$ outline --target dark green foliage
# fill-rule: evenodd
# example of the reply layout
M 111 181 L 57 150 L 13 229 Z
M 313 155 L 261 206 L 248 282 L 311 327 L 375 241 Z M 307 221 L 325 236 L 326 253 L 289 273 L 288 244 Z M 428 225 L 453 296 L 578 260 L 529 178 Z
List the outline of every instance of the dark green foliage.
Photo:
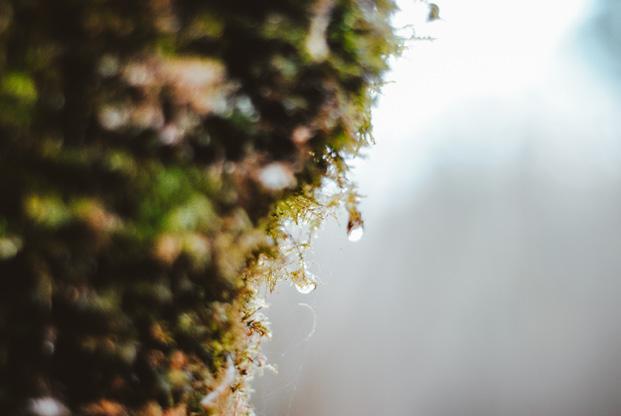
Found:
M 345 169 L 343 158 L 368 142 L 370 91 L 376 85 L 395 44 L 387 19 L 392 7 L 388 1 L 221 0 L 0 0 L 0 357 L 0 412 L 8 415 L 33 413 L 42 400 L 55 400 L 79 415 L 242 414 L 248 412 L 243 377 L 252 371 L 257 339 L 266 333 L 248 306 L 264 276 L 253 265 L 259 253 L 278 257 L 273 226 L 286 215 L 299 215 L 274 204 L 301 194 L 309 197 L 331 167 L 338 182 Z

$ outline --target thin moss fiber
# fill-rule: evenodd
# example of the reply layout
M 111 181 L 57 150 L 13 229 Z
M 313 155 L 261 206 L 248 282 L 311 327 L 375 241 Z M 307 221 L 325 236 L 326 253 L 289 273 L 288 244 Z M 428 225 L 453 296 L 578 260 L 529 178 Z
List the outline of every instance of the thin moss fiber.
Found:
M 312 230 L 331 208 L 342 203 L 360 224 L 355 188 L 347 180 L 347 159 L 369 143 L 371 94 L 381 80 L 387 57 L 396 52 L 397 42 L 388 21 L 394 5 L 388 0 L 53 0 L 0 0 L 0 363 L 0 413 L 4 415 L 43 415 L 42 410 L 54 405 L 58 415 L 115 416 L 249 415 L 249 378 L 264 362 L 257 346 L 270 333 L 260 314 L 259 288 L 287 275 L 298 285 L 309 279 L 300 257 L 299 267 L 290 267 L 291 253 L 303 253 L 304 243 L 292 243 L 284 225 L 307 223 Z M 318 190 L 328 180 L 337 190 L 327 196 Z

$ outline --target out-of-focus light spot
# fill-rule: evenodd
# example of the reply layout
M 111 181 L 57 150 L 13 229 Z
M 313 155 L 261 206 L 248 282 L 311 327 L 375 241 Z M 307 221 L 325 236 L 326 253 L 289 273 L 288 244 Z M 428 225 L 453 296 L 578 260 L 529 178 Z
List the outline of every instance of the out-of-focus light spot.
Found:
M 118 73 L 119 67 L 119 62 L 118 58 L 112 55 L 104 55 L 100 60 L 98 66 L 98 73 L 104 77 L 109 77 L 113 76 Z
M 329 12 L 332 6 L 332 1 L 321 0 L 317 2 L 314 16 L 312 17 L 310 29 L 305 44 L 307 51 L 312 58 L 317 61 L 320 61 L 327 58 L 330 52 L 326 37 L 326 32 L 330 21 Z
M 98 119 L 102 127 L 108 130 L 115 130 L 120 128 L 126 124 L 129 118 L 129 115 L 126 109 L 121 108 L 113 106 L 105 106 L 98 112 Z
M 182 136 L 182 132 L 176 125 L 172 124 L 168 124 L 159 132 L 159 136 L 160 140 L 163 144 L 170 145 L 176 144 L 181 140 Z
M 13 257 L 18 253 L 22 246 L 22 239 L 15 237 L 4 237 L 0 239 L 0 259 L 7 259 Z
M 284 164 L 279 162 L 273 162 L 262 168 L 259 173 L 258 177 L 261 184 L 268 190 L 277 191 L 295 186 L 296 180 L 290 168 Z
M 41 397 L 43 398 L 32 399 L 30 403 L 29 409 L 30 413 L 34 416 L 69 416 L 70 413 L 67 407 L 63 405 L 60 401 L 52 397 Z

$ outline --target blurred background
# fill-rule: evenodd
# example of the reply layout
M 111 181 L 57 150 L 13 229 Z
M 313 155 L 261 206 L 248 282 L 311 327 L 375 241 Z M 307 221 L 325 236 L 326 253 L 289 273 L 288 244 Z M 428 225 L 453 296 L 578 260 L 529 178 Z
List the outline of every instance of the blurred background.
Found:
M 279 374 L 266 373 L 255 380 L 254 405 L 259 416 L 385 415 L 442 416 L 621 416 L 621 0 L 438 0 L 441 20 L 427 22 L 428 6 L 414 0 L 403 0 L 394 21 L 396 26 L 415 25 L 418 36 L 434 36 L 436 41 L 412 41 L 403 55 L 395 60 L 374 114 L 376 144 L 363 160 L 356 161 L 355 178 L 366 197 L 361 205 L 367 228 L 363 239 L 355 244 L 346 240 L 346 220 L 329 221 L 319 234 L 309 258 L 310 268 L 321 279 L 317 290 L 305 296 L 283 282 L 269 298 L 273 336 L 264 349 Z

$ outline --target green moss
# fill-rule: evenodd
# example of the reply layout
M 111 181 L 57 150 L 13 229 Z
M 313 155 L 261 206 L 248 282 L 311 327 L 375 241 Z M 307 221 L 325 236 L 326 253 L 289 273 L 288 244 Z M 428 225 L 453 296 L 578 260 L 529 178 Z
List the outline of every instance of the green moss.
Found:
M 322 1 L 138 1 L 54 2 L 9 0 L 0 4 L 0 203 L 0 408 L 11 414 L 23 412 L 33 398 L 53 397 L 79 415 L 134 414 L 172 410 L 185 415 L 250 413 L 246 381 L 263 361 L 258 345 L 270 330 L 256 305 L 259 287 L 289 277 L 297 286 L 313 283 L 302 261 L 307 242 L 290 240 L 285 225 L 292 223 L 314 230 L 336 206 L 345 206 L 353 221 L 360 222 L 355 187 L 347 180 L 347 160 L 371 141 L 369 111 L 388 56 L 399 49 L 388 22 L 393 3 L 378 1 L 375 9 L 354 0 Z M 334 185 L 330 195 L 320 189 L 327 181 Z
M 59 196 L 53 195 L 39 195 L 35 194 L 27 197 L 24 204 L 26 215 L 36 224 L 43 226 L 52 228 L 57 227 L 67 222 L 71 217 L 70 211 L 66 205 Z
M 34 103 L 37 98 L 37 91 L 33 79 L 25 73 L 19 72 L 12 72 L 3 76 L 0 86 L 0 90 L 2 94 L 12 97 L 18 101 L 30 104 Z

